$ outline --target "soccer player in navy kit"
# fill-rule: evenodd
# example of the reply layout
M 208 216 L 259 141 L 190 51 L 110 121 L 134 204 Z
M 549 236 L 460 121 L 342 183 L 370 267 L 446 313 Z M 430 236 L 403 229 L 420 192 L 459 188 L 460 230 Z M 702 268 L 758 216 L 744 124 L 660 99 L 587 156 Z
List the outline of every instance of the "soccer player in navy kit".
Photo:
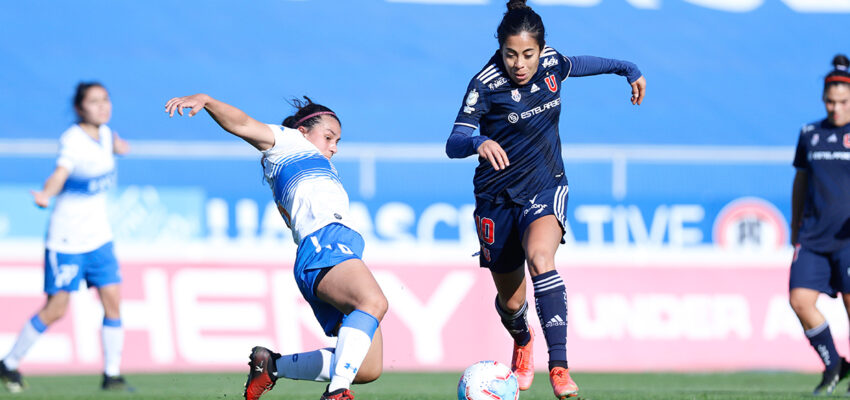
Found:
M 72 104 L 79 120 L 63 133 L 60 139 L 59 154 L 54 171 L 47 179 L 42 190 L 32 192 L 35 204 L 42 208 L 48 207 L 51 198 L 55 198 L 45 242 L 45 275 L 44 288 L 47 298 L 45 305 L 25 324 L 10 351 L 0 363 L 0 378 L 10 392 L 22 391 L 23 385 L 18 366 L 25 355 L 52 323 L 65 316 L 72 293 L 79 288 L 81 279 L 97 289 L 104 311 L 102 338 L 104 357 L 104 370 L 102 388 L 120 390 L 129 389 L 120 373 L 120 366 L 124 337 L 120 312 L 120 289 L 121 277 L 118 264 L 113 251 L 112 233 L 107 216 L 107 192 L 115 183 L 115 154 L 126 154 L 130 146 L 105 124 L 111 119 L 112 105 L 108 92 L 102 84 L 95 82 L 80 82 L 77 87 Z
M 831 394 L 839 381 L 850 374 L 850 364 L 837 353 L 828 323 L 816 307 L 816 302 L 821 292 L 835 298 L 840 291 L 845 306 L 850 314 L 850 78 L 848 57 L 839 54 L 833 61 L 834 70 L 825 77 L 823 96 L 828 118 L 804 126 L 800 133 L 793 165 L 797 170 L 793 184 L 792 200 L 791 241 L 795 248 L 790 274 L 790 304 L 800 321 L 812 347 L 821 358 L 825 367 L 822 380 L 814 390 L 814 394 Z
M 545 31 L 541 18 L 521 0 L 507 3 L 507 10 L 496 32 L 500 48 L 471 81 L 446 146 L 449 158 L 462 158 L 477 154 L 480 162 L 474 175 L 475 217 L 481 247 L 480 266 L 490 269 L 498 293 L 495 306 L 505 327 L 514 339 L 512 367 L 518 378 L 520 389 L 525 390 L 531 386 L 534 371 L 532 357 L 533 334 L 527 323 L 526 284 L 523 262 L 527 263 L 533 285 L 536 307 L 549 351 L 549 374 L 555 397 L 562 398 L 577 396 L 578 387 L 569 375 L 566 351 L 567 321 L 566 288 L 554 265 L 555 253 L 563 238 L 569 189 L 564 171 L 558 127 L 560 112 L 562 83 L 569 77 L 612 73 L 626 77 L 632 88 L 632 104 L 640 104 L 644 96 L 646 82 L 638 68 L 630 62 L 586 56 L 568 57 L 545 45 Z M 481 130 L 478 136 L 471 135 L 478 126 Z
M 291 229 L 298 248 L 293 272 L 300 291 L 313 310 L 315 316 L 327 335 L 338 337 L 335 348 L 319 349 L 298 354 L 282 355 L 260 346 L 252 348 L 244 397 L 248 400 L 257 400 L 281 378 L 329 382 L 321 400 L 354 400 L 351 383 L 365 383 L 377 379 L 382 371 L 382 337 L 379 323 L 389 307 L 382 291 L 361 257 L 365 245 L 361 236 L 351 226 L 348 196 L 330 159 L 336 152 L 341 133 L 340 120 L 333 111 L 310 100 L 293 102 L 298 111 L 278 125 L 260 123 L 236 108 L 203 94 L 170 99 L 166 105 L 166 112 L 183 114 L 183 108 L 190 108 L 189 117 L 204 109 L 225 130 L 249 143 L 262 153 L 263 171 L 284 222 Z

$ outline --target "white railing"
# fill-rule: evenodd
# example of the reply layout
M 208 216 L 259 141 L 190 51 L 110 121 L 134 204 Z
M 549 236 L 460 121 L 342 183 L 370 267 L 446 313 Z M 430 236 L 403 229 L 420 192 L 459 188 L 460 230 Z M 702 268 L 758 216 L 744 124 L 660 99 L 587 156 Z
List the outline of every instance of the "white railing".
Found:
M 764 165 L 791 164 L 794 154 L 793 146 L 712 146 L 690 145 L 619 145 L 597 144 L 564 144 L 562 155 L 569 162 L 593 162 L 610 163 L 612 167 L 612 195 L 621 200 L 627 192 L 627 170 L 629 163 L 639 162 L 702 165 L 748 165 L 757 164 Z M 376 192 L 376 162 L 383 161 L 409 163 L 436 162 L 459 162 L 446 158 L 444 143 L 345 143 L 344 151 L 335 156 L 335 160 L 354 161 L 359 164 L 359 194 L 364 198 L 371 198 Z M 241 142 L 131 140 L 132 152 L 126 157 L 134 159 L 167 160 L 172 159 L 213 160 L 255 160 L 259 158 L 257 151 Z M 0 139 L 0 157 L 20 157 L 55 158 L 58 148 L 56 140 L 34 139 Z M 467 158 L 464 162 L 475 163 L 474 158 Z

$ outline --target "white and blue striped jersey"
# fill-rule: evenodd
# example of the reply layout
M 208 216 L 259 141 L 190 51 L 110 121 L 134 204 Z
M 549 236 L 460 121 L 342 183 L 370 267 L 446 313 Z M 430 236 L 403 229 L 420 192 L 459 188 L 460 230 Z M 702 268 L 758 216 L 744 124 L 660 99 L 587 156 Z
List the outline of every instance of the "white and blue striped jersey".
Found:
M 55 252 L 77 254 L 92 251 L 111 241 L 113 236 L 107 215 L 107 191 L 115 185 L 116 178 L 113 148 L 113 134 L 110 128 L 102 124 L 99 129 L 100 140 L 96 141 L 83 131 L 81 127 L 75 124 L 65 131 L 60 138 L 59 155 L 56 163 L 70 172 L 62 190 L 56 197 L 46 237 L 46 248 Z
M 295 243 L 300 245 L 301 239 L 323 227 L 333 223 L 339 223 L 354 229 L 350 222 L 348 195 L 342 185 L 337 172 L 330 160 L 323 156 L 316 146 L 307 140 L 299 130 L 268 124 L 274 133 L 275 143 L 273 147 L 264 151 L 262 163 L 265 178 L 273 193 L 277 207 L 287 226 L 291 229 Z

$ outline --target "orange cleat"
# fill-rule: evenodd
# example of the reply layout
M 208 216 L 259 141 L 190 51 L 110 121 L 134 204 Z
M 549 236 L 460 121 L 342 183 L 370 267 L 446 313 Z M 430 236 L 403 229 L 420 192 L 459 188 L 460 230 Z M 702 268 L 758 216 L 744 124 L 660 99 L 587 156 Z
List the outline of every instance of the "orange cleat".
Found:
M 578 387 L 577 385 L 570 376 L 568 368 L 556 367 L 550 370 L 550 382 L 552 385 L 555 396 L 559 399 L 565 399 L 571 397 L 576 397 L 578 394 Z
M 533 355 L 533 347 L 534 335 L 533 330 L 529 329 L 530 339 L 526 345 L 520 346 L 515 342 L 514 342 L 511 368 L 517 378 L 518 384 L 520 390 L 528 390 L 531 386 L 534 378 Z
M 263 347 L 258 346 L 253 348 L 250 357 L 248 378 L 245 384 L 244 396 L 246 400 L 257 400 L 262 395 L 273 388 L 277 379 L 275 360 L 281 356 Z

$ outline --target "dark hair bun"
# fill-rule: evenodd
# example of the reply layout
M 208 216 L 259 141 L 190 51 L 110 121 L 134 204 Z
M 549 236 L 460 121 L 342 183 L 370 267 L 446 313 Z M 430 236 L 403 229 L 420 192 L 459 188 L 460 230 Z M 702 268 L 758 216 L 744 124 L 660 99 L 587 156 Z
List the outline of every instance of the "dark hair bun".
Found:
M 529 8 L 527 4 L 526 3 L 527 0 L 511 0 L 507 2 L 507 7 L 508 11 L 512 10 L 525 8 Z
M 850 66 L 850 61 L 846 55 L 842 54 L 838 54 L 833 58 L 832 63 L 833 67 L 838 70 L 847 71 Z

